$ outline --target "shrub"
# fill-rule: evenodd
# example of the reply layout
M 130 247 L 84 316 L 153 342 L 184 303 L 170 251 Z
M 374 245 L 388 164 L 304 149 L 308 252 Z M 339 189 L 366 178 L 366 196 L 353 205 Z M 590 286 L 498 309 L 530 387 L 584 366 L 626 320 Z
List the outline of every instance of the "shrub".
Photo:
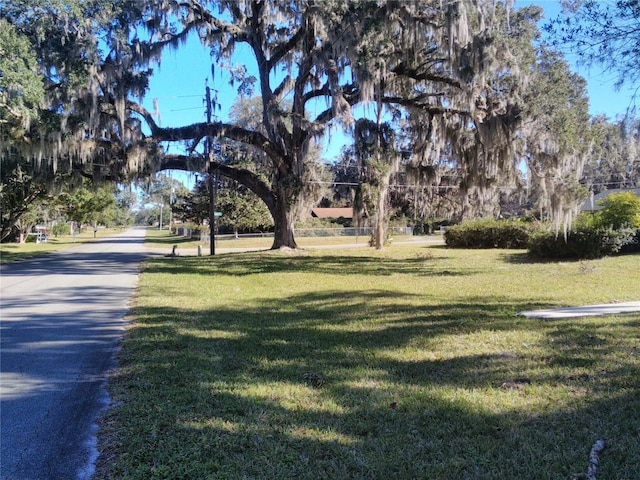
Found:
M 528 247 L 531 255 L 540 258 L 565 259 L 588 259 L 599 258 L 621 252 L 626 246 L 633 244 L 636 233 L 635 229 L 626 228 L 622 229 L 614 229 L 610 227 L 600 227 L 585 225 L 580 225 L 568 233 L 566 238 L 562 235 L 550 230 L 540 231 L 531 236 Z
M 599 221 L 597 214 L 590 212 L 581 212 L 574 220 L 573 226 L 577 229 L 583 228 L 597 228 L 602 226 Z
M 55 237 L 63 236 L 65 235 L 69 235 L 70 233 L 70 226 L 65 222 L 59 222 L 52 226 L 52 232 Z
M 466 221 L 460 224 L 448 227 L 444 234 L 444 238 L 447 246 L 455 248 L 497 248 L 518 249 L 527 247 L 530 235 L 533 229 L 533 225 L 519 221 L 487 219 L 476 219 L 474 220 Z
M 640 253 L 640 228 L 635 230 L 635 233 L 627 244 L 623 245 L 619 253 Z
M 625 227 L 640 228 L 640 198 L 631 192 L 623 192 L 610 195 L 600 203 L 604 208 L 597 213 L 597 223 L 604 227 L 611 227 L 615 229 L 620 229 Z

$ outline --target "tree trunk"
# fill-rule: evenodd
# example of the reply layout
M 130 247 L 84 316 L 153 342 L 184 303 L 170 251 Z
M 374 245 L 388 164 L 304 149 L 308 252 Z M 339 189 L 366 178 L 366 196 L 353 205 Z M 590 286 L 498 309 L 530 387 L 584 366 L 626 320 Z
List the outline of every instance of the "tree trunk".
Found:
M 274 218 L 274 241 L 271 249 L 277 249 L 285 247 L 294 249 L 298 248 L 294 236 L 295 212 L 295 207 L 293 202 L 289 201 L 287 196 L 279 194 L 275 203 L 275 207 L 271 212 Z
M 376 208 L 375 218 L 374 241 L 375 248 L 378 250 L 382 250 L 384 246 L 386 238 L 385 232 L 386 230 L 386 197 L 387 187 L 385 184 L 379 193 L 377 201 L 378 204 Z
M 235 168 L 222 164 L 216 164 L 221 174 L 237 181 L 256 194 L 263 200 L 272 215 L 274 223 L 274 241 L 271 249 L 277 249 L 285 247 L 294 249 L 298 248 L 294 238 L 294 226 L 296 218 L 296 204 L 300 191 L 301 185 L 296 182 L 288 181 L 281 179 L 275 182 L 281 187 L 269 187 L 258 175 L 248 170 Z

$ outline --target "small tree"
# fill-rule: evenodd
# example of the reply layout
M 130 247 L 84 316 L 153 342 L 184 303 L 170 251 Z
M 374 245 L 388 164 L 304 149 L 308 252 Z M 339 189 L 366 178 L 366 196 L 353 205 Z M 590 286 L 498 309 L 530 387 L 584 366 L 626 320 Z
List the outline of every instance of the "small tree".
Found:
M 273 227 L 273 220 L 265 204 L 252 192 L 242 186 L 230 181 L 227 185 L 218 192 L 217 203 L 217 210 L 221 212 L 222 216 L 220 220 L 220 225 L 227 226 L 232 229 L 236 236 L 239 231 L 248 230 L 263 230 Z
M 598 212 L 597 221 L 601 226 L 610 227 L 614 229 L 619 229 L 627 227 L 631 227 L 640 228 L 640 197 L 638 197 L 631 192 L 623 192 L 610 195 L 600 203 L 604 208 Z
M 208 181 L 208 177 L 203 178 L 205 179 L 196 182 L 192 191 L 177 195 L 176 201 L 173 207 L 173 212 L 176 218 L 184 222 L 192 222 L 201 227 L 209 217 L 209 204 Z
M 172 209 L 178 198 L 182 198 L 188 195 L 188 189 L 182 182 L 169 176 L 162 174 L 157 174 L 154 178 L 143 197 L 142 203 L 148 207 L 150 211 L 153 211 L 154 218 L 162 217 L 160 223 L 167 225 L 172 228 L 170 224 L 172 220 Z M 153 204 L 156 208 L 150 207 Z
M 61 196 L 60 201 L 65 204 L 68 218 L 80 224 L 88 223 L 94 226 L 94 232 L 97 227 L 98 223 L 102 223 L 103 216 L 116 204 L 114 192 L 107 187 L 103 187 L 94 192 L 85 187 L 83 187 L 66 196 Z

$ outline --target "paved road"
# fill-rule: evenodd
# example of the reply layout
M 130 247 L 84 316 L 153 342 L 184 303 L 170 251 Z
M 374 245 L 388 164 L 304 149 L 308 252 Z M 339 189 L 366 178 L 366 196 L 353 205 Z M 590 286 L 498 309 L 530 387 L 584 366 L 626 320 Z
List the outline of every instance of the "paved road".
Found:
M 90 478 L 97 453 L 95 446 L 95 420 L 109 400 L 104 389 L 106 371 L 113 366 L 114 356 L 124 328 L 123 318 L 137 283 L 140 261 L 146 254 L 143 244 L 145 229 L 132 229 L 124 233 L 41 258 L 2 266 L 0 273 L 0 451 L 0 480 L 66 480 Z

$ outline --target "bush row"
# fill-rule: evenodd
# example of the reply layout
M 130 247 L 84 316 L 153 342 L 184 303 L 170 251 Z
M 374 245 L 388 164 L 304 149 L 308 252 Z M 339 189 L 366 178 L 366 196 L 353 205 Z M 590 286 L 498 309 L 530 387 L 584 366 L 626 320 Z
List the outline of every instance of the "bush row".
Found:
M 540 225 L 526 222 L 488 219 L 477 219 L 449 227 L 444 235 L 446 245 L 453 248 L 489 248 L 528 249 L 532 256 L 540 258 L 567 259 L 585 259 L 598 258 L 614 254 L 640 252 L 640 229 L 629 227 L 615 228 L 581 220 L 566 235 Z
M 533 224 L 527 223 L 520 221 L 513 221 L 489 219 L 475 219 L 456 225 L 448 227 L 444 234 L 445 242 L 447 246 L 455 248 L 497 248 L 520 249 L 527 247 L 531 233 L 533 230 Z
M 593 259 L 619 253 L 629 253 L 640 250 L 640 229 L 628 228 L 615 229 L 607 227 L 580 226 L 568 232 L 566 239 L 562 233 L 558 234 L 553 231 L 540 231 L 531 236 L 528 247 L 530 255 L 540 258 L 569 259 Z

